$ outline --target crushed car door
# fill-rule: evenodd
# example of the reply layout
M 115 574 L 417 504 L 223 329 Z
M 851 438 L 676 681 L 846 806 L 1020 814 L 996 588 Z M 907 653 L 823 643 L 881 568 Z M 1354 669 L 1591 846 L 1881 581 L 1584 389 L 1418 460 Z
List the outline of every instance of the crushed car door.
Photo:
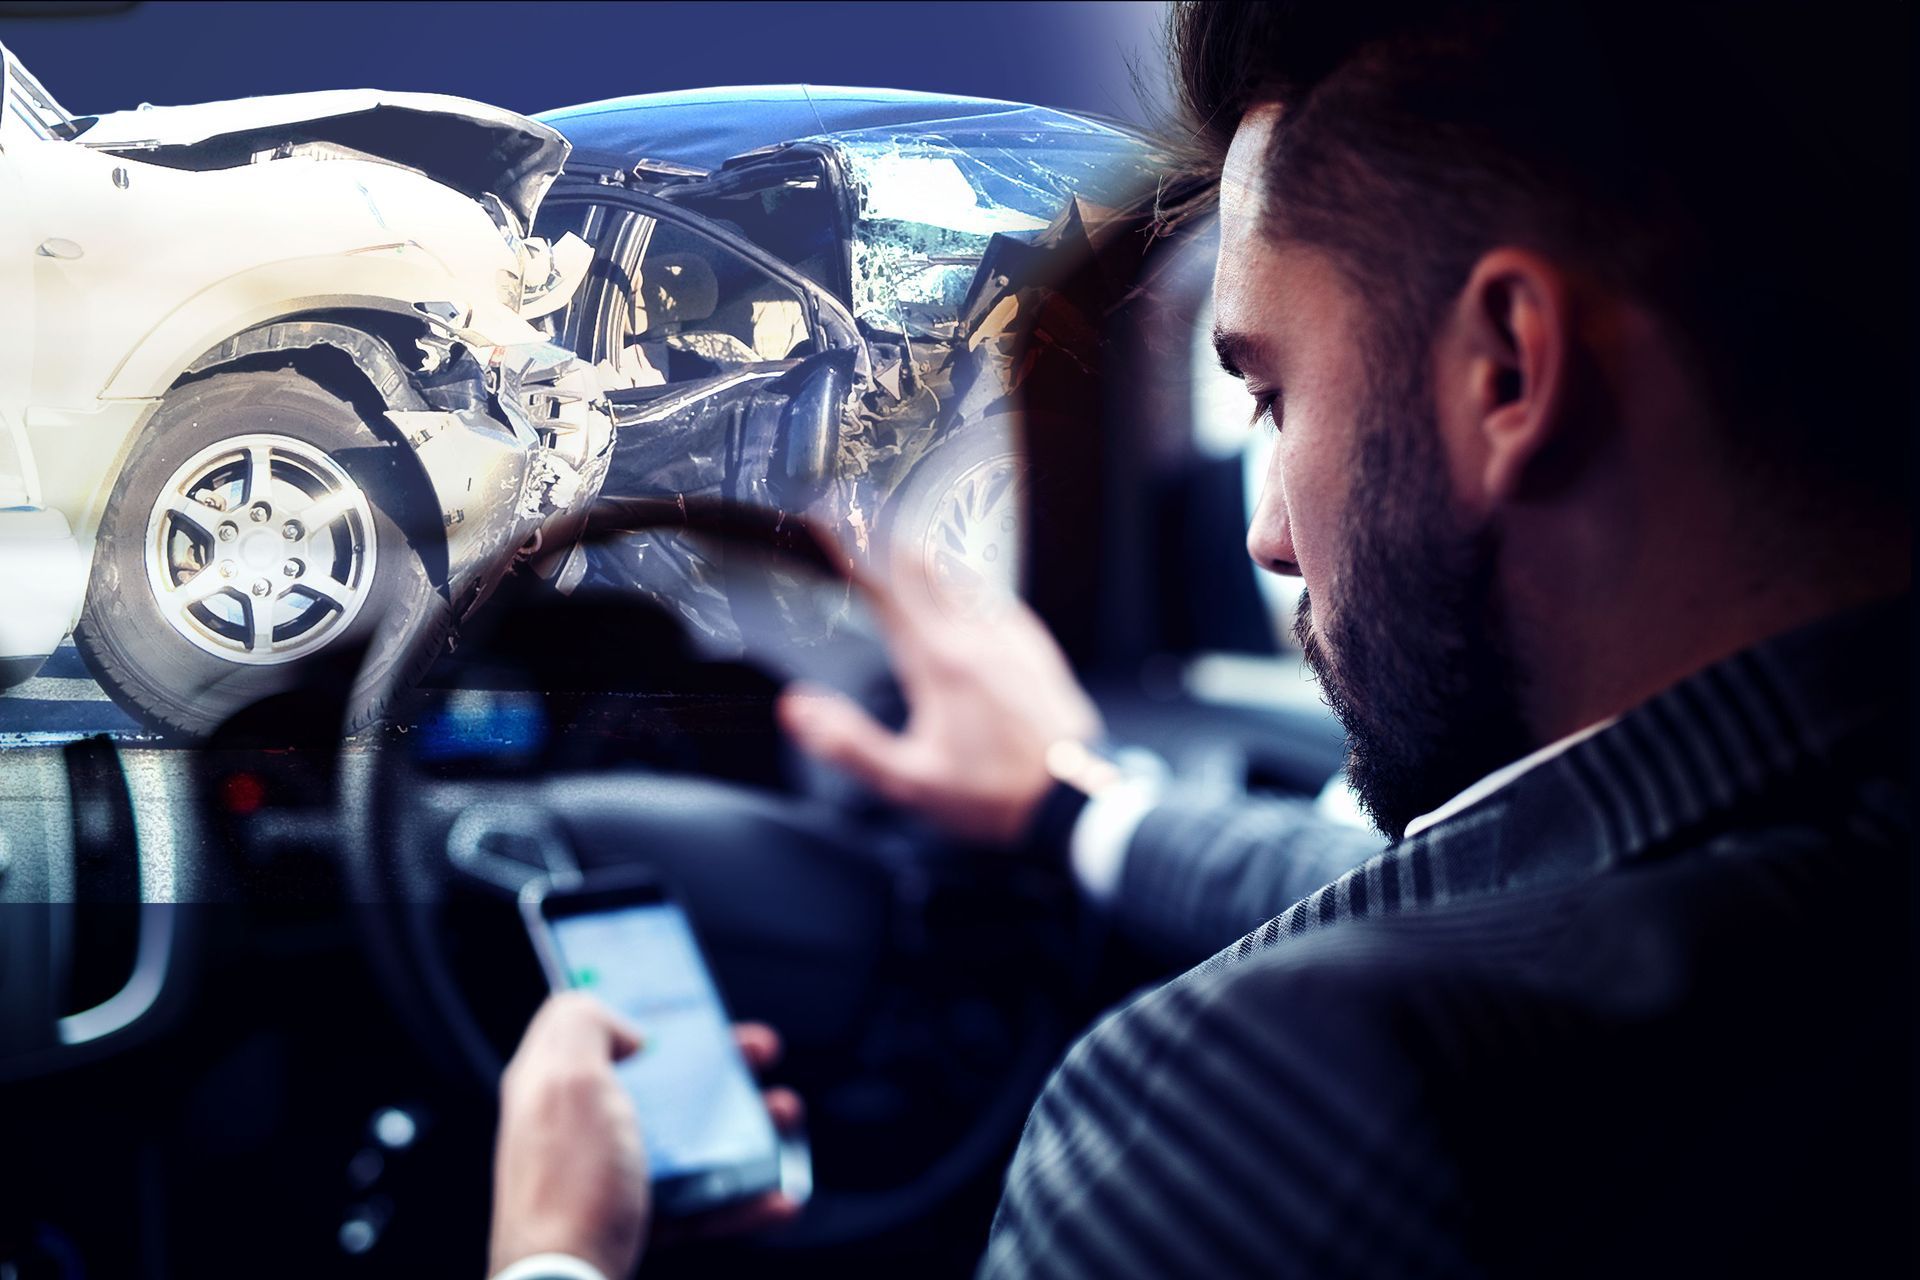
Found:
M 597 365 L 615 408 L 616 438 L 609 474 L 596 507 L 604 523 L 620 524 L 622 516 L 716 498 L 784 512 L 806 512 L 835 525 L 834 467 L 849 400 L 869 381 L 866 349 L 844 307 L 820 286 L 731 230 L 644 195 L 610 188 L 557 188 L 543 209 L 541 231 L 576 231 L 596 249 L 588 280 L 568 310 L 553 321 L 556 340 Z M 604 541 L 589 576 L 648 591 L 716 639 L 738 638 L 723 572 L 696 549 L 671 533 L 649 532 L 618 545 Z
M 596 249 L 588 283 L 556 324 L 557 340 L 597 366 L 617 408 L 618 437 L 606 494 L 611 497 L 720 496 L 796 511 L 818 497 L 837 443 L 838 417 L 809 415 L 796 436 L 791 408 L 834 389 L 842 403 L 865 377 L 865 348 L 843 306 L 817 285 L 730 230 L 643 195 L 602 189 L 584 193 L 557 189 L 543 212 L 543 223 L 582 234 Z

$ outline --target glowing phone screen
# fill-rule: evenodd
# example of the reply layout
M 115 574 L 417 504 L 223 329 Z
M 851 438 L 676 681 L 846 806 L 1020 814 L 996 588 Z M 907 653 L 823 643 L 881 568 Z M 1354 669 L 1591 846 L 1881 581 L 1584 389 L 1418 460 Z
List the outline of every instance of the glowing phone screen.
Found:
M 652 1177 L 657 1180 L 772 1158 L 777 1143 L 770 1118 L 735 1044 L 729 1022 L 682 910 L 670 903 L 651 903 L 594 914 L 562 917 L 551 924 L 570 985 L 591 992 L 635 1023 L 646 1041 L 642 1050 L 618 1065 L 617 1071 L 636 1102 Z

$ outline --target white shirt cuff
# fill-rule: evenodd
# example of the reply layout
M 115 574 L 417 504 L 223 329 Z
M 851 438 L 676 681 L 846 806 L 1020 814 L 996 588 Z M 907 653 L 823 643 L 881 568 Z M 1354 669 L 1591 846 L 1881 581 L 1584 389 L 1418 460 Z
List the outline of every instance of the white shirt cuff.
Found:
M 1142 821 L 1159 801 L 1162 788 L 1160 778 L 1133 777 L 1104 788 L 1092 795 L 1076 820 L 1069 839 L 1069 859 L 1075 878 L 1086 897 L 1097 905 L 1109 905 L 1118 893 L 1127 850 Z
M 599 1268 L 577 1256 L 559 1253 L 542 1253 L 524 1258 L 511 1264 L 494 1275 L 490 1280 L 609 1280 Z

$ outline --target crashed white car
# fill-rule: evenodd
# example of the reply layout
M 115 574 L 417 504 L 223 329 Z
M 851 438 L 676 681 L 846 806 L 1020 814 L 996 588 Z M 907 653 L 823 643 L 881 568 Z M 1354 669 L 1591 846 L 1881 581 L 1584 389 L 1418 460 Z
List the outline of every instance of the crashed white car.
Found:
M 613 429 L 597 373 L 548 340 L 532 321 L 569 301 L 592 255 L 576 238 L 551 244 L 527 232 L 570 147 L 554 129 L 508 112 L 446 96 L 363 91 L 308 93 L 73 118 L 3 49 L 5 83 L 0 125 L 0 567 L 0 684 L 24 680 L 67 631 L 104 688 L 154 728 L 197 734 L 291 683 L 292 671 L 319 655 L 366 652 L 347 715 L 352 726 L 375 720 L 389 694 L 434 658 L 456 625 L 518 561 L 556 571 L 606 473 Z

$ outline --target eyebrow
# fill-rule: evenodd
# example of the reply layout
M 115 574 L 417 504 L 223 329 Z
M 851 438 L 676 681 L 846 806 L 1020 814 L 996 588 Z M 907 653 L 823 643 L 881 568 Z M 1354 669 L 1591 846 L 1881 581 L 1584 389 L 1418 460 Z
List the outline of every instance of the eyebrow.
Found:
M 1244 366 L 1250 363 L 1271 363 L 1265 359 L 1267 353 L 1265 343 L 1258 337 L 1249 333 L 1226 330 L 1217 325 L 1212 329 L 1211 340 L 1222 370 L 1233 378 L 1245 378 Z

